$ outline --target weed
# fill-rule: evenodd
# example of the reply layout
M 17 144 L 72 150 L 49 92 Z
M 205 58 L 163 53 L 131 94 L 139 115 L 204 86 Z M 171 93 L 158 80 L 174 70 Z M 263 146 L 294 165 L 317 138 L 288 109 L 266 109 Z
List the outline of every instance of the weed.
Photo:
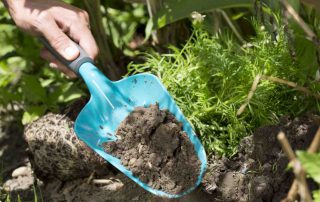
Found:
M 286 115 L 297 115 L 317 105 L 317 100 L 285 85 L 278 84 L 268 80 L 260 80 L 249 103 L 247 97 L 254 80 L 258 75 L 272 76 L 291 81 L 303 86 L 317 85 L 309 80 L 310 75 L 306 73 L 305 69 L 292 60 L 283 27 L 279 25 L 278 33 L 275 40 L 256 22 L 257 36 L 243 46 L 238 45 L 231 37 L 218 35 L 211 36 L 200 27 L 196 26 L 193 35 L 181 50 L 171 46 L 171 54 L 145 54 L 146 62 L 142 64 L 130 64 L 129 73 L 149 72 L 159 77 L 193 126 L 200 137 L 208 153 L 213 153 L 230 156 L 236 154 L 239 141 L 245 136 L 249 134 L 256 128 L 263 125 L 277 122 L 279 117 Z M 237 111 L 242 104 L 247 102 L 247 108 L 237 117 Z M 312 69 L 311 73 L 315 75 L 316 69 Z

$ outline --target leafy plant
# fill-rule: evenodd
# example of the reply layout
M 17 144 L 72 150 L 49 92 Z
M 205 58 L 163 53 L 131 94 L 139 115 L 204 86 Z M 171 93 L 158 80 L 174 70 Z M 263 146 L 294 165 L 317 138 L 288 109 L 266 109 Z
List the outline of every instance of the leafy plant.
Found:
M 262 125 L 277 122 L 278 117 L 285 115 L 296 115 L 316 106 L 317 100 L 287 86 L 278 84 L 266 79 L 260 79 L 257 87 L 250 102 L 247 98 L 255 78 L 260 75 L 277 77 L 300 84 L 311 83 L 308 79 L 304 69 L 292 60 L 283 28 L 279 25 L 276 40 L 256 22 L 257 36 L 243 46 L 239 46 L 231 37 L 220 35 L 211 36 L 200 27 L 196 26 L 193 36 L 181 50 L 171 46 L 172 54 L 146 54 L 146 64 L 131 64 L 129 71 L 134 74 L 140 72 L 150 72 L 158 76 L 173 96 L 182 110 L 193 125 L 200 137 L 208 153 L 214 152 L 223 155 L 231 156 L 236 153 L 239 141 L 245 136 L 249 134 L 256 128 Z M 247 102 L 247 107 L 242 114 L 237 116 L 238 109 Z M 317 70 L 313 69 L 312 74 Z M 306 103 L 301 106 L 301 102 Z
M 303 167 L 307 173 L 314 181 L 320 185 L 320 153 L 314 153 L 314 154 L 306 152 L 307 151 L 297 151 L 297 156 Z M 313 192 L 313 197 L 315 202 L 319 202 L 320 200 L 320 190 L 316 190 L 314 191 Z
M 214 1 L 208 0 L 199 0 L 196 2 L 192 0 L 179 1 L 165 0 L 160 3 L 161 5 L 159 9 L 155 9 L 152 18 L 152 22 L 155 28 L 159 28 L 163 27 L 168 24 L 176 21 L 181 19 L 190 17 L 191 13 L 195 11 L 200 13 L 203 12 L 211 11 L 218 8 L 223 8 L 246 7 L 250 7 L 254 4 L 252 0 L 218 0 Z M 148 2 L 150 7 L 155 7 L 156 1 L 151 0 L 146 2 Z

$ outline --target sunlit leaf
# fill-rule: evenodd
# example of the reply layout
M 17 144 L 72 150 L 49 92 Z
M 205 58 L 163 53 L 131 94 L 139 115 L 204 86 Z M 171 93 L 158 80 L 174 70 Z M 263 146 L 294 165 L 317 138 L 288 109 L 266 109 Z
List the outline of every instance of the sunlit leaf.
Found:
M 303 167 L 313 180 L 320 184 L 320 153 L 317 153 L 313 154 L 303 151 L 297 151 L 297 156 Z
M 156 25 L 160 28 L 167 24 L 174 22 L 181 19 L 190 17 L 190 16 L 193 11 L 196 11 L 200 13 L 208 11 L 219 8 L 243 7 L 250 7 L 254 4 L 252 0 L 196 0 L 198 1 L 190 0 L 163 0 L 162 8 L 154 13 L 154 25 Z
M 316 202 L 320 202 L 320 190 L 317 190 L 312 192 L 313 196 L 313 198 L 314 200 L 312 201 Z
M 22 79 L 22 91 L 25 98 L 27 100 L 34 103 L 39 102 L 45 102 L 46 100 L 46 94 L 45 90 L 42 86 L 39 80 L 39 78 L 38 76 L 30 75 L 24 75 Z
M 46 106 L 29 106 L 31 107 L 27 107 L 25 112 L 23 113 L 22 122 L 23 125 L 27 124 L 37 119 L 44 114 L 47 108 Z

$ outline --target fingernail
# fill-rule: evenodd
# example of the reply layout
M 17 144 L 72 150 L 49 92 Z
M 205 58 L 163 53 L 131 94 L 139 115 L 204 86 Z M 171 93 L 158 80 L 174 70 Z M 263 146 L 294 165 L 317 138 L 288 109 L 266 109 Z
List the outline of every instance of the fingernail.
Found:
M 65 51 L 66 56 L 65 54 L 65 56 L 67 60 L 71 60 L 76 58 L 78 55 L 79 51 L 76 47 L 72 46 L 70 46 L 66 48 Z
M 55 69 L 59 67 L 54 63 L 49 63 L 49 65 L 50 67 Z

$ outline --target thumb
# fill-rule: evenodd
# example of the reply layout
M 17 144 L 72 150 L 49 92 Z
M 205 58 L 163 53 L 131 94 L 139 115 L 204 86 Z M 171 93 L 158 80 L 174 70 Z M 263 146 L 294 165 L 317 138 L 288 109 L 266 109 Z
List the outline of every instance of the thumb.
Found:
M 42 31 L 43 36 L 47 39 L 50 45 L 62 56 L 67 60 L 71 61 L 72 60 L 76 59 L 79 55 L 80 53 L 77 47 L 73 41 L 59 28 L 55 22 L 51 22 L 53 23 L 48 23 L 48 26 L 44 29 Z

